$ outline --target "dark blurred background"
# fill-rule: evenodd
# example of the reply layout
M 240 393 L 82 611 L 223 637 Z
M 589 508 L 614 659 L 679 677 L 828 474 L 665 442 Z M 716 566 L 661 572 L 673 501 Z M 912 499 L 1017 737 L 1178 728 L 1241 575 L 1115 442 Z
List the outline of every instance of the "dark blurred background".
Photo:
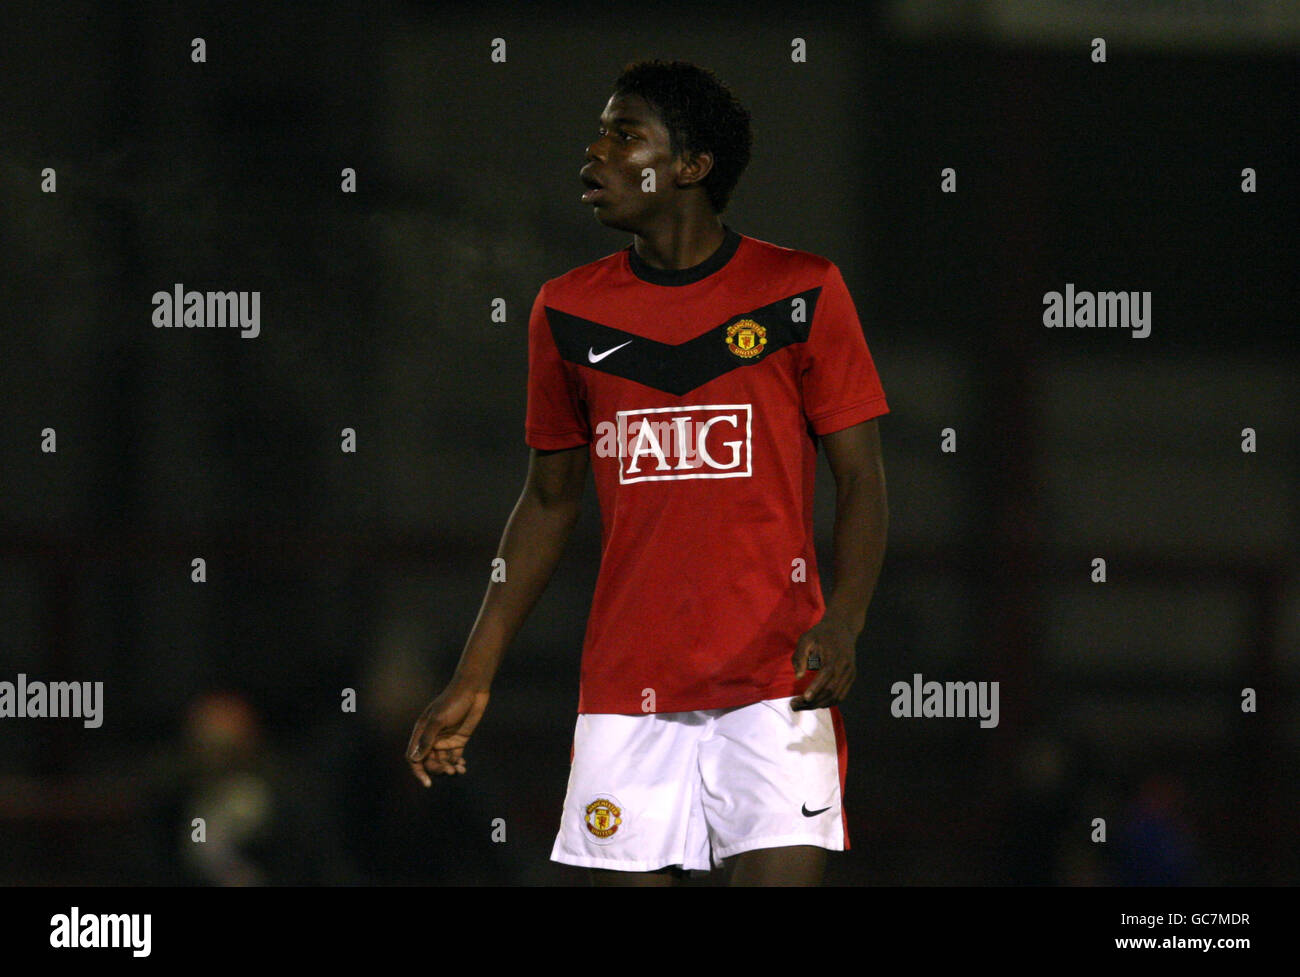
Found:
M 1300 12 L 1289 2 L 917 2 L 814 9 L 759 3 L 558 5 L 160 2 L 112 3 L 8 2 L 0 45 L 0 372 L 0 679 L 104 681 L 103 727 L 68 719 L 0 719 L 0 883 L 584 883 L 586 874 L 548 861 L 566 783 L 583 628 L 600 556 L 595 492 L 552 584 L 507 658 L 461 778 L 420 789 L 401 757 L 415 716 L 449 676 L 479 604 L 501 531 L 523 484 L 527 312 L 541 282 L 627 245 L 580 204 L 577 170 L 622 64 L 651 56 L 699 62 L 730 84 L 754 117 L 755 153 L 725 219 L 742 233 L 835 260 L 852 291 L 893 412 L 881 421 L 892 520 L 887 558 L 859 650 L 859 679 L 848 704 L 850 853 L 831 859 L 830 881 L 877 884 L 1295 883 L 1300 595 L 1297 578 L 1296 86 Z M 1000 682 L 1000 723 L 892 719 L 890 685 L 912 677 Z M 152 294 L 184 288 L 261 291 L 261 335 L 152 327 Z M 1076 289 L 1152 291 L 1152 335 L 1042 327 L 1043 294 Z M 817 519 L 827 567 L 833 498 L 824 461 Z M 957 193 L 939 192 L 942 168 L 956 169 Z M 57 454 L 39 450 L 43 428 L 57 431 Z M 1093 558 L 1106 558 L 1108 582 L 1090 581 Z M 191 843 L 191 818 L 202 816 L 209 840 Z M 341 193 L 342 168 L 355 168 L 357 193 Z M 1258 691 L 1258 712 L 1242 713 L 1244 687 Z M 207 560 L 207 583 L 190 581 L 194 558 Z M 57 171 L 57 193 L 40 192 L 45 167 Z M 206 64 L 190 61 L 193 38 L 206 40 Z M 939 451 L 946 427 L 957 431 L 956 454 Z M 1106 819 L 1107 843 L 1092 843 L 1093 818 Z M 1258 452 L 1242 453 L 1244 427 L 1257 431 Z M 791 62 L 793 39 L 807 41 L 807 63 Z

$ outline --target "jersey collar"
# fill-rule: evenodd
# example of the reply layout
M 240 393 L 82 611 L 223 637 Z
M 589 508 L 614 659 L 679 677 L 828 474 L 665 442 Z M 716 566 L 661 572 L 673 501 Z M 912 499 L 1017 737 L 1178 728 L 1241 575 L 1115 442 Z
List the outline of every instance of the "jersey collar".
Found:
M 741 235 L 724 222 L 723 224 L 725 235 L 722 243 L 710 257 L 695 266 L 684 269 L 660 269 L 647 264 L 636 252 L 634 242 L 626 247 L 630 269 L 637 278 L 656 285 L 673 286 L 687 285 L 701 280 L 725 266 L 735 254 L 740 244 Z

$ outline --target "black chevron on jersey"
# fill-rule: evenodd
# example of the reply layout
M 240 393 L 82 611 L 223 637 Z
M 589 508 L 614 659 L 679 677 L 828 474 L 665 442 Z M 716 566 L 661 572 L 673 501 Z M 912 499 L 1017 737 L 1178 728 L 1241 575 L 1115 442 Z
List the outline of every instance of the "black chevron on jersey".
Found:
M 679 345 L 669 345 L 637 334 L 547 307 L 545 311 L 558 353 L 566 361 L 643 384 L 654 389 L 681 396 L 733 370 L 762 364 L 774 352 L 795 343 L 807 342 L 821 288 L 818 286 L 744 313 L 737 314 Z M 766 341 L 762 354 L 748 360 L 732 354 L 725 340 L 727 327 L 742 319 L 751 319 L 766 329 Z M 805 322 L 791 322 L 792 301 L 801 298 L 805 300 Z M 592 364 L 589 353 L 597 356 L 630 341 L 628 345 Z

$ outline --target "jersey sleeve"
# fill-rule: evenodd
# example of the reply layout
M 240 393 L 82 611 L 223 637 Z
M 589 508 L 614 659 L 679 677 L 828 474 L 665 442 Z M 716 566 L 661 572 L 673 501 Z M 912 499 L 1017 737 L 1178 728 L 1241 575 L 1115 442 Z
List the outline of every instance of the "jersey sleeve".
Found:
M 866 342 L 856 309 L 838 267 L 831 263 L 828 268 L 804 350 L 801 384 L 805 414 L 813 431 L 820 437 L 890 412 L 882 386 Z
M 525 441 L 529 446 L 542 450 L 564 449 L 578 446 L 590 440 L 589 427 L 580 397 L 574 386 L 570 372 L 556 347 L 545 311 L 546 285 L 542 286 L 534 302 L 529 321 L 529 363 L 525 428 Z

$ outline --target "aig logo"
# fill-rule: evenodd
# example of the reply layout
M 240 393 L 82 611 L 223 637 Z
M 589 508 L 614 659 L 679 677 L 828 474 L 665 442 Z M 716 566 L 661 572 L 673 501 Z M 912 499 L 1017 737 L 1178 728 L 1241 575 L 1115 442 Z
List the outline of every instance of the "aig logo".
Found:
M 618 453 L 620 483 L 700 478 L 751 477 L 752 406 L 748 404 L 703 405 L 618 411 L 616 425 L 607 421 L 598 426 L 598 453 L 606 457 Z

